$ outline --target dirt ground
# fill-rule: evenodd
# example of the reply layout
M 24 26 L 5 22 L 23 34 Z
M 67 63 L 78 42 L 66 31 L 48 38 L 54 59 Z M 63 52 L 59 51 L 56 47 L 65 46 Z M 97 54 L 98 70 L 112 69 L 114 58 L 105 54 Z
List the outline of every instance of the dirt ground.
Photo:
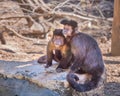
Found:
M 5 34 L 5 38 L 7 43 L 6 45 L 0 45 L 0 62 L 4 60 L 7 61 L 29 61 L 36 60 L 41 56 L 45 54 L 46 54 L 46 45 L 42 44 L 39 44 L 39 42 L 36 42 L 24 40 L 19 38 L 15 36 L 10 36 L 7 34 Z M 106 96 L 120 96 L 120 56 L 116 57 L 114 57 L 110 55 L 111 39 L 108 40 L 103 43 L 99 42 L 103 39 L 99 39 L 95 37 L 97 37 L 97 34 L 96 33 L 93 35 L 94 32 L 92 32 L 92 34 L 97 40 L 100 47 L 102 51 L 104 60 L 105 61 L 105 65 L 107 70 L 107 83 L 105 87 L 105 92 Z

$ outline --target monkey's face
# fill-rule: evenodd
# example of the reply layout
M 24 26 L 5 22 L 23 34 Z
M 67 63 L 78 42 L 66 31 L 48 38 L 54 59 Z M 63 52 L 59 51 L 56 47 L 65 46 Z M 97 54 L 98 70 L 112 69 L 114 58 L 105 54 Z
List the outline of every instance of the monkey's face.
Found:
M 63 34 L 65 37 L 72 36 L 72 32 L 73 32 L 72 26 L 68 25 L 64 25 L 63 32 Z
M 56 48 L 60 48 L 59 47 L 64 45 L 64 38 L 61 36 L 54 36 L 53 38 L 53 42 Z

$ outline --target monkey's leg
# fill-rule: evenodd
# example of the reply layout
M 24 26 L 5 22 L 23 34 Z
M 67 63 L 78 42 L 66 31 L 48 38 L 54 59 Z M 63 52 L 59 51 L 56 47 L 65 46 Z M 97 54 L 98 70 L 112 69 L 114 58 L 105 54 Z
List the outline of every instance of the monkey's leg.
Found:
M 38 63 L 41 63 L 39 64 L 43 63 L 47 63 L 47 55 L 46 55 L 44 56 L 43 56 L 38 59 Z
M 70 54 L 66 55 L 68 56 L 63 56 L 59 63 L 58 67 L 56 69 L 57 73 L 58 72 L 64 71 L 61 69 L 66 69 L 71 65 L 72 55 Z

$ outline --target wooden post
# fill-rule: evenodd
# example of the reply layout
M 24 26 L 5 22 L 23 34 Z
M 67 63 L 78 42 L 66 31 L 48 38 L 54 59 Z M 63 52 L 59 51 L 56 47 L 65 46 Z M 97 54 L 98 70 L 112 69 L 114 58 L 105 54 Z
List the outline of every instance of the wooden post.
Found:
M 116 56 L 120 56 L 120 0 L 115 0 L 114 3 L 114 17 L 112 27 L 112 38 L 111 51 L 112 55 Z

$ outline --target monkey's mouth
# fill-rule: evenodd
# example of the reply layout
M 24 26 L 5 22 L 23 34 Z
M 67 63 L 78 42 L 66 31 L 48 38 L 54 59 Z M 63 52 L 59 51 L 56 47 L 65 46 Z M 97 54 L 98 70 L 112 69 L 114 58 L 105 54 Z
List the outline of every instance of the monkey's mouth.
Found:
M 63 45 L 55 45 L 56 48 L 58 48 L 62 46 Z
M 65 44 L 55 44 L 55 46 L 58 50 L 59 49 Z

